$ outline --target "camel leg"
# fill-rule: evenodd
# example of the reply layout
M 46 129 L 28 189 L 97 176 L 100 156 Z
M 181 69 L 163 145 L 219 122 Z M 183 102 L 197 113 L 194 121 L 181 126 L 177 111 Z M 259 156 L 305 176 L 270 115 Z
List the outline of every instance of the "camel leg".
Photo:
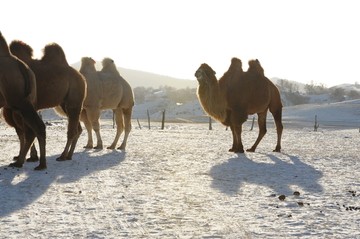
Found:
M 235 124 L 231 127 L 232 129 L 234 138 L 235 146 L 233 146 L 233 152 L 236 153 L 244 153 L 244 151 L 241 137 L 242 129 L 242 124 Z
M 31 103 L 26 101 L 20 108 L 20 111 L 23 118 L 23 122 L 22 126 L 24 127 L 25 131 L 25 138 L 24 143 L 21 147 L 19 157 L 17 161 L 10 165 L 16 167 L 22 167 L 25 160 L 26 155 L 29 149 L 33 143 L 35 136 L 38 138 L 40 149 L 40 162 L 39 166 L 34 169 L 37 170 L 41 170 L 46 168 L 46 154 L 45 150 L 46 144 L 46 134 L 45 125 L 33 107 Z
M 266 123 L 267 109 L 265 112 L 259 113 L 258 114 L 258 119 L 259 133 L 257 138 L 253 146 L 249 149 L 246 150 L 249 152 L 255 152 L 256 148 L 266 133 L 267 132 Z
M 103 142 L 101 138 L 100 129 L 100 125 L 99 121 L 100 117 L 100 109 L 90 109 L 92 110 L 87 110 L 87 118 L 89 119 L 90 123 L 90 124 L 96 135 L 97 139 L 97 145 L 93 148 L 98 149 L 103 149 Z M 91 132 L 90 132 L 91 135 L 93 133 Z M 89 130 L 88 133 L 89 134 Z
M 37 170 L 42 170 L 47 168 L 46 159 L 46 127 L 42 120 L 34 109 L 33 108 L 29 110 L 29 112 L 24 116 L 24 120 L 26 125 L 28 129 L 26 131 L 26 139 L 25 152 L 27 153 L 30 147 L 33 145 L 36 136 L 39 144 L 40 158 L 40 160 L 39 165 L 34 169 Z M 34 159 L 34 153 L 32 149 L 31 152 L 31 158 Z M 36 160 L 37 158 L 37 153 L 35 158 Z
M 30 151 L 30 157 L 26 160 L 29 162 L 35 162 L 39 161 L 38 155 L 37 152 L 35 145 L 35 143 L 31 146 Z
M 132 127 L 131 125 L 132 107 L 124 110 L 123 109 L 124 117 L 125 133 L 123 141 L 121 145 L 118 149 L 123 150 L 125 150 L 127 142 L 128 137 Z
M 247 115 L 241 113 L 243 112 L 239 110 L 237 111 L 235 110 L 231 112 L 230 119 L 231 124 L 230 127 L 232 131 L 233 139 L 233 146 L 231 150 L 232 151 L 236 153 L 243 153 L 244 151 L 241 137 L 242 129 L 242 124 L 246 121 L 247 117 Z
M 81 113 L 81 120 L 84 124 L 85 127 L 87 131 L 88 139 L 87 144 L 83 147 L 85 148 L 89 148 L 87 149 L 93 148 L 93 144 L 92 131 L 92 126 L 87 115 L 87 110 L 83 109 L 83 111 Z
M 73 154 L 78 140 L 82 132 L 82 128 L 80 122 L 78 124 L 78 132 L 79 132 L 74 138 L 69 151 L 68 154 L 68 155 L 70 158 L 70 160 Z
M 274 152 L 280 152 L 281 148 L 281 140 L 283 128 L 282 119 L 282 109 L 281 109 L 277 111 L 273 113 L 274 112 L 272 112 L 276 126 L 277 134 L 277 144 L 275 149 Z
M 231 132 L 232 132 L 233 142 L 232 146 L 229 150 L 229 152 L 234 152 L 237 144 L 237 135 L 235 133 L 234 127 L 232 126 L 230 126 Z
M 115 148 L 120 137 L 124 129 L 124 121 L 123 110 L 120 108 L 116 108 L 118 109 L 113 110 L 115 118 L 117 128 L 116 135 L 113 142 L 108 148 L 109 149 L 115 149 Z
M 8 125 L 14 127 L 19 139 L 20 144 L 19 153 L 16 157 L 15 155 L 13 159 L 16 162 L 20 154 L 20 150 L 23 146 L 25 141 L 25 134 L 23 130 L 24 128 L 22 119 L 16 119 L 21 116 L 15 114 L 12 109 L 8 108 L 4 107 L 6 108 L 3 108 L 3 116 Z
M 70 147 L 75 148 L 77 140 L 80 135 L 82 130 L 81 127 L 79 120 L 81 108 L 73 108 L 69 109 L 69 108 L 65 111 L 66 107 L 61 106 L 63 109 L 67 114 L 68 118 L 67 140 L 65 147 L 61 155 L 55 160 L 60 161 L 71 160 L 73 151 L 69 151 Z M 79 131 L 80 128 L 80 133 Z

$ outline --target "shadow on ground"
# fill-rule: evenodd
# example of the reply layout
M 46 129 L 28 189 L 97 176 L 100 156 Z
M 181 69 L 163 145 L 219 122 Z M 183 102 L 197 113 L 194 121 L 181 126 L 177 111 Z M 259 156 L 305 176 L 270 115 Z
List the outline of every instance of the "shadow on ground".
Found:
M 20 210 L 34 202 L 44 194 L 46 193 L 51 184 L 55 182 L 64 184 L 74 182 L 94 172 L 105 170 L 120 164 L 121 162 L 125 160 L 126 153 L 119 151 L 109 151 L 109 153 L 98 156 L 91 156 L 90 152 L 75 153 L 73 156 L 73 160 L 59 162 L 55 160 L 59 155 L 52 156 L 47 158 L 48 170 L 38 171 L 33 170 L 34 166 L 39 162 L 33 163 L 26 162 L 23 167 L 20 169 L 4 166 L 0 166 L 0 218 L 10 214 L 15 211 Z
M 305 163 L 297 157 L 288 155 L 281 155 L 282 158 L 277 157 L 276 154 L 257 154 L 256 159 L 251 159 L 245 154 L 239 154 L 238 157 L 229 159 L 224 163 L 216 165 L 212 168 L 210 173 L 212 178 L 212 187 L 228 195 L 234 195 L 241 192 L 241 188 L 244 183 L 253 184 L 270 188 L 277 194 L 283 194 L 288 195 L 293 193 L 290 187 L 290 185 L 308 192 L 315 193 L 323 192 L 323 189 L 319 182 L 323 174 L 310 165 Z

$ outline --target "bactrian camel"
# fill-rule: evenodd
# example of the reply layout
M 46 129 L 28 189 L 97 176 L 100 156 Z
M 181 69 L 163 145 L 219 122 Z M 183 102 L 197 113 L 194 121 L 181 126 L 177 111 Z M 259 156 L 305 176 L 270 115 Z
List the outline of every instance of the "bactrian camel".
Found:
M 264 75 L 264 71 L 258 60 L 250 60 L 248 71 L 244 72 L 242 69 L 242 61 L 234 57 L 227 72 L 218 81 L 215 75 L 215 71 L 208 65 L 204 63 L 196 71 L 195 75 L 199 83 L 198 90 L 198 98 L 203 108 L 211 117 L 225 125 L 231 128 L 233 139 L 233 144 L 230 150 L 237 153 L 244 153 L 241 137 L 242 125 L 247 119 L 248 115 L 257 114 L 258 116 L 259 134 L 253 146 L 246 151 L 254 152 L 261 140 L 267 132 L 266 123 L 266 118 L 268 109 L 272 113 L 276 125 L 277 135 L 277 142 L 274 152 L 280 152 L 281 148 L 281 138 L 283 129 L 282 120 L 282 105 L 279 91 L 275 85 Z

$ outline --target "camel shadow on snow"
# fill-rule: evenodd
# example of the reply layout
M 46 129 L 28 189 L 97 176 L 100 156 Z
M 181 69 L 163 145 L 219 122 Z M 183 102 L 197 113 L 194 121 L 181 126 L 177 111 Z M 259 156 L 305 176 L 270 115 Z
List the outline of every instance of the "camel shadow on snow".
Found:
M 97 154 L 95 150 L 94 152 L 85 151 L 84 152 L 74 153 L 75 159 L 59 163 L 55 159 L 60 155 L 56 155 L 49 157 L 48 163 L 50 170 L 45 170 L 40 173 L 32 169 L 32 163 L 26 163 L 22 169 L 14 168 L 7 166 L 0 166 L 0 206 L 0 218 L 22 209 L 33 203 L 43 195 L 46 193 L 53 183 L 62 184 L 66 184 L 78 181 L 78 180 L 95 172 L 109 169 L 118 165 L 126 159 L 126 152 L 122 151 L 109 151 L 109 153 L 98 156 L 92 156 L 91 153 Z M 23 180 L 16 179 L 17 177 L 25 178 Z
M 282 159 L 276 156 L 276 154 L 264 154 L 259 161 L 259 158 L 253 160 L 245 154 L 240 154 L 235 158 L 231 158 L 225 162 L 212 167 L 210 174 L 212 178 L 212 182 L 211 186 L 223 193 L 230 195 L 235 195 L 241 192 L 241 188 L 243 184 L 254 184 L 260 186 L 264 186 L 271 189 L 276 194 L 292 195 L 295 189 L 313 193 L 319 193 L 323 191 L 323 187 L 318 183 L 324 173 L 307 164 L 295 156 L 284 155 L 287 159 Z

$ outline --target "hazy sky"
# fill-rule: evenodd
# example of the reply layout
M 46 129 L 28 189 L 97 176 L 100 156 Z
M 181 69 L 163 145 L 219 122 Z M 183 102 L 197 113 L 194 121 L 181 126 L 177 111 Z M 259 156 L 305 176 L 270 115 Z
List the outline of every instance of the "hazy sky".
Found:
M 89 56 L 99 61 L 106 57 L 112 57 L 118 66 L 186 79 L 195 79 L 194 73 L 201 63 L 207 62 L 216 71 L 219 78 L 227 69 L 233 56 L 242 59 L 245 71 L 248 60 L 258 58 L 269 78 L 275 77 L 307 83 L 322 83 L 329 87 L 337 84 L 360 82 L 358 71 L 360 67 L 360 38 L 359 29 L 360 23 L 359 2 L 355 0 L 303 0 L 299 1 L 279 0 L 248 1 L 208 0 L 120 0 L 82 1 L 35 0 L 29 1 L 8 0 L 1 4 L 0 29 L 9 43 L 15 39 L 21 40 L 33 47 L 36 57 L 41 57 L 43 48 L 47 43 L 56 42 L 62 46 L 70 64 L 77 62 L 84 56 Z

